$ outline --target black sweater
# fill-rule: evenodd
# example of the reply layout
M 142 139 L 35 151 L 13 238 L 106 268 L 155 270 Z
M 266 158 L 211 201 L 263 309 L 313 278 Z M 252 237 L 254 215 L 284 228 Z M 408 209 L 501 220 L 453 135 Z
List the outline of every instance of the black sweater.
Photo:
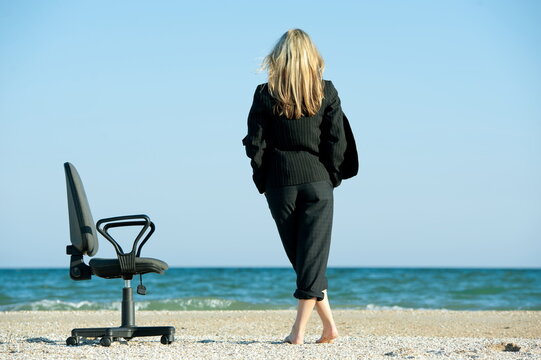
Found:
M 253 179 L 260 193 L 264 193 L 267 187 L 276 187 L 301 184 L 318 181 L 330 180 L 335 187 L 339 185 L 341 181 L 339 168 L 342 163 L 346 146 L 343 123 L 343 115 L 337 91 L 331 81 L 325 81 L 323 102 L 318 112 L 313 116 L 306 116 L 299 119 L 289 119 L 274 113 L 273 108 L 276 101 L 269 93 L 267 83 L 257 86 L 254 96 L 253 103 L 248 116 L 248 133 L 243 140 L 247 155 L 251 160 L 251 164 L 253 171 Z

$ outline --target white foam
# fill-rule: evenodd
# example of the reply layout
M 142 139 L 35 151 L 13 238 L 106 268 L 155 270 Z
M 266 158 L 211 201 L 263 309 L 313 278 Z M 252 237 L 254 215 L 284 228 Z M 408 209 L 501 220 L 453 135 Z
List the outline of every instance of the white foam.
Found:
M 406 308 L 398 306 L 384 306 L 372 304 L 368 304 L 367 306 L 366 304 L 366 310 L 405 310 Z
M 106 303 L 100 303 L 87 301 L 73 302 L 69 302 L 56 299 L 54 300 L 45 299 L 43 300 L 33 302 L 8 306 L 8 310 L 14 311 L 21 310 L 30 310 L 34 311 L 43 310 L 97 310 L 99 309 L 116 310 L 120 309 L 120 302 Z
M 136 309 L 152 309 L 161 308 L 173 310 L 199 310 L 222 309 L 228 309 L 235 301 L 213 298 L 178 298 L 174 299 L 167 299 L 156 301 L 144 301 L 136 303 Z

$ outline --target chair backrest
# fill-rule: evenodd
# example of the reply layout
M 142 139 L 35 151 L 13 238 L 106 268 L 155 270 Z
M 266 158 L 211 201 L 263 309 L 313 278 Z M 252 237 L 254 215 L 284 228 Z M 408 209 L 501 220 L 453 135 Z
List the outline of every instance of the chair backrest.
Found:
M 87 199 L 82 182 L 76 169 L 71 163 L 67 162 L 64 165 L 66 180 L 68 205 L 69 213 L 70 235 L 71 242 L 74 247 L 82 253 L 91 256 L 95 255 L 98 250 L 98 240 L 95 226 Z

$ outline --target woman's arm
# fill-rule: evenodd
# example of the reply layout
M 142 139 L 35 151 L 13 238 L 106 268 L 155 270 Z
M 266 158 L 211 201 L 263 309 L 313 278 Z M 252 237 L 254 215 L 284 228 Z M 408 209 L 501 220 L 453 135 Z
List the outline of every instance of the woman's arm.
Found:
M 266 146 L 265 135 L 264 131 L 265 125 L 265 118 L 261 101 L 261 84 L 255 90 L 252 106 L 248 116 L 248 133 L 243 140 L 247 156 L 251 159 L 251 164 L 253 171 L 253 180 L 259 192 L 264 194 L 265 190 L 265 175 L 264 170 L 263 157 Z
M 340 171 L 340 166 L 344 160 L 344 155 L 346 148 L 346 142 L 343 121 L 343 114 L 339 97 L 334 85 L 329 81 L 326 85 L 331 87 L 329 90 L 329 101 L 325 109 L 321 127 L 320 158 L 329 173 L 331 181 L 334 187 L 340 185 L 342 179 Z

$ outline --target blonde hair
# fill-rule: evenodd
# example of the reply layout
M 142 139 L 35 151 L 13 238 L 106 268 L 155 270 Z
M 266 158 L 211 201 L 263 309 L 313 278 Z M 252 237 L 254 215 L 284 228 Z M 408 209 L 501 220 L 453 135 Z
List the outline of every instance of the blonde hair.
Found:
M 262 66 L 268 73 L 268 85 L 270 94 L 277 100 L 274 110 L 280 115 L 284 115 L 289 119 L 315 115 L 320 109 L 324 94 L 324 83 L 322 79 L 324 68 L 324 61 L 307 33 L 299 29 L 293 29 L 286 32 L 279 40 L 269 55 L 264 58 Z

